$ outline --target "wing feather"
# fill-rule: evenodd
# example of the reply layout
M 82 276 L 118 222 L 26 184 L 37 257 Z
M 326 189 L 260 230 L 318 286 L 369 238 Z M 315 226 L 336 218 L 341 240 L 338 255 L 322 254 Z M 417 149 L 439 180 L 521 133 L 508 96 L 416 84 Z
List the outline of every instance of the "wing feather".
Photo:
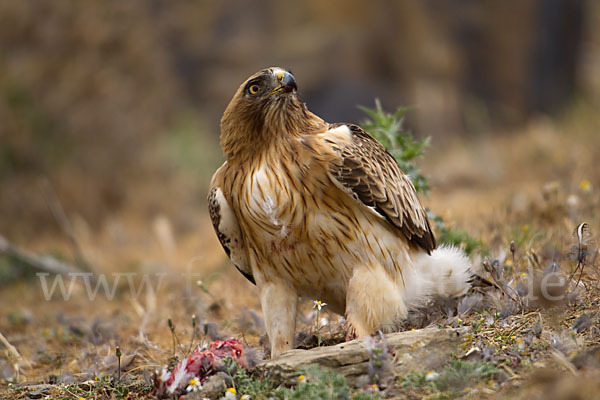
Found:
M 332 148 L 340 157 L 330 164 L 330 174 L 349 194 L 367 206 L 398 229 L 406 239 L 429 253 L 437 246 L 425 210 L 418 199 L 415 188 L 407 175 L 403 173 L 395 160 L 385 149 L 382 145 L 357 125 L 345 124 L 350 132 L 350 140 L 333 140 Z M 329 133 L 333 129 L 339 130 L 344 124 L 330 125 Z M 331 135 L 335 137 L 340 135 Z
M 244 243 L 239 225 L 234 213 L 226 199 L 220 187 L 215 185 L 215 177 L 209 190 L 208 203 L 209 213 L 213 227 L 221 244 L 227 255 L 239 272 L 251 282 L 256 284 L 250 267 L 247 258 L 247 253 L 244 248 Z

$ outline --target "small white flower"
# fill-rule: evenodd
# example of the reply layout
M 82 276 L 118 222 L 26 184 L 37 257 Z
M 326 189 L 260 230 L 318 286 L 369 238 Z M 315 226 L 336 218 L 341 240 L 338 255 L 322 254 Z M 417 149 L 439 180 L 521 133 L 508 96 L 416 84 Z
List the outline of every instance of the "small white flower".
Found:
M 317 308 L 317 310 L 321 311 L 322 307 L 324 307 L 328 304 L 324 302 L 319 301 L 321 300 L 316 300 L 312 303 L 314 303 L 313 308 Z
M 370 394 L 374 394 L 379 393 L 379 388 L 377 384 L 371 384 L 366 388 L 366 392 Z
M 247 394 L 245 394 L 241 396 L 240 399 L 241 400 L 251 400 L 251 396 Z
M 438 378 L 440 374 L 434 371 L 430 371 L 426 373 L 425 378 L 426 381 L 430 381 Z
M 188 385 L 186 388 L 186 392 L 188 392 L 197 391 L 202 389 L 202 385 L 201 385 L 199 380 L 194 378 L 190 380 Z
M 229 400 L 237 400 L 237 393 L 235 388 L 231 387 L 226 390 L 225 395 L 222 399 Z

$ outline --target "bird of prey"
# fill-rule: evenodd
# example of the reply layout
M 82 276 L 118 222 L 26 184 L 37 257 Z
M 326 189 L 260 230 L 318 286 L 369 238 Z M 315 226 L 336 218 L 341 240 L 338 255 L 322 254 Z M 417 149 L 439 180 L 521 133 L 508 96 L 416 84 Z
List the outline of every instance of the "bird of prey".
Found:
M 329 309 L 346 317 L 347 337 L 363 337 L 382 329 L 389 329 L 405 317 L 410 309 L 423 306 L 434 296 L 449 297 L 463 294 L 470 288 L 473 277 L 468 258 L 457 248 L 437 246 L 426 213 L 409 178 L 382 145 L 357 125 L 326 122 L 308 110 L 299 97 L 295 77 L 283 68 L 271 67 L 260 71 L 250 77 L 240 86 L 222 116 L 220 142 L 227 161 L 215 172 L 210 185 L 208 199 L 210 216 L 219 241 L 235 267 L 257 287 L 273 358 L 293 347 L 298 296 L 327 302 Z

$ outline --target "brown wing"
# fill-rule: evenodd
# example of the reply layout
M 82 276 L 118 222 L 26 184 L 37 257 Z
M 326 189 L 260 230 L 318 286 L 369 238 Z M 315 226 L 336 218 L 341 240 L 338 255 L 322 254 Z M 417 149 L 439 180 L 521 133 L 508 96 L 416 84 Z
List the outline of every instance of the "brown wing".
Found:
M 216 182 L 221 169 L 219 169 L 214 176 L 209 189 L 208 202 L 208 206 L 212 224 L 216 234 L 224 250 L 236 268 L 251 282 L 255 284 L 251 269 L 249 266 L 242 236 L 235 214 L 228 203 L 221 189 Z
M 437 246 L 426 213 L 417 196 L 416 191 L 408 176 L 403 173 L 395 160 L 385 149 L 382 145 L 357 125 L 346 124 L 350 131 L 351 140 L 347 142 L 331 141 L 332 148 L 336 151 L 340 158 L 330 165 L 330 173 L 348 192 L 348 193 L 395 226 L 409 241 L 430 253 Z M 340 128 L 343 124 L 331 125 L 330 129 Z

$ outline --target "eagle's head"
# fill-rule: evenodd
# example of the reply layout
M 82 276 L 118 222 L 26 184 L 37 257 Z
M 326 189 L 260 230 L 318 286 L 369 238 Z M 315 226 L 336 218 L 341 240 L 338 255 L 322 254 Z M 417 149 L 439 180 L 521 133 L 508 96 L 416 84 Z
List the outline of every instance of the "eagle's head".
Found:
M 260 71 L 251 76 L 240 86 L 227 107 L 221 120 L 221 144 L 228 159 L 241 153 L 254 152 L 274 142 L 277 138 L 305 134 L 314 130 L 314 126 L 325 124 L 322 120 L 308 111 L 305 104 L 298 98 L 296 80 L 290 71 L 277 67 L 271 67 Z

